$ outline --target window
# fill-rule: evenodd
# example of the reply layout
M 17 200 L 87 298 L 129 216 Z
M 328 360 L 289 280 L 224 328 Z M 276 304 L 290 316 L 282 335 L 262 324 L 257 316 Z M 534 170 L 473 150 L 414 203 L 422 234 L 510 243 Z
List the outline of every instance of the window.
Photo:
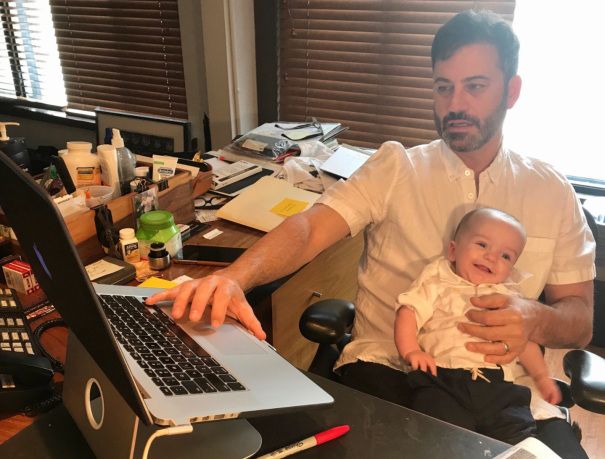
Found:
M 19 98 L 59 106 L 66 106 L 67 100 L 64 88 L 58 52 L 53 31 L 49 3 L 41 1 L 37 1 L 17 0 L 19 1 L 0 1 L 0 7 L 4 37 L 4 41 L 0 48 L 0 95 L 12 98 Z
M 187 111 L 178 10 L 178 0 L 141 0 L 126 2 L 55 0 L 17 0 L 13 1 L 0 1 L 0 8 L 4 7 L 2 17 L 6 40 L 6 49 L 0 49 L 1 95 L 29 100 L 40 100 L 50 104 L 73 109 L 90 110 L 99 107 L 186 119 Z M 45 45 L 53 50 L 54 67 L 50 62 L 51 51 L 42 52 Z M 16 58 L 13 50 L 16 46 L 20 53 Z M 7 35 L 7 29 L 16 31 Z
M 602 59 L 598 43 L 602 42 L 602 19 L 605 13 L 605 3 L 591 0 L 576 0 L 571 7 L 569 3 L 549 2 L 547 15 L 543 3 L 530 0 L 517 0 L 513 26 L 521 42 L 519 73 L 523 81 L 521 96 L 515 107 L 509 111 L 505 125 L 505 133 L 508 143 L 522 154 L 539 158 L 548 162 L 575 180 L 605 183 L 605 171 L 603 158 L 605 148 L 599 134 L 603 128 L 599 110 L 605 105 L 605 95 L 600 89 Z

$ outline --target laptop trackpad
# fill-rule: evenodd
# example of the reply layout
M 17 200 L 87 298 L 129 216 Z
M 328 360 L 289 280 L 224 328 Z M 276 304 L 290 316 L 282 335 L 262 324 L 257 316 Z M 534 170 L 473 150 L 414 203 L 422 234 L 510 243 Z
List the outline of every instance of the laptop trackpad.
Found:
M 230 355 L 244 355 L 263 354 L 267 352 L 264 348 L 259 345 L 256 341 L 238 326 L 227 323 L 216 329 L 206 324 L 200 322 L 193 324 L 189 321 L 186 328 L 193 337 L 201 336 L 203 339 L 199 341 L 205 341 L 209 343 L 217 349 L 223 354 Z

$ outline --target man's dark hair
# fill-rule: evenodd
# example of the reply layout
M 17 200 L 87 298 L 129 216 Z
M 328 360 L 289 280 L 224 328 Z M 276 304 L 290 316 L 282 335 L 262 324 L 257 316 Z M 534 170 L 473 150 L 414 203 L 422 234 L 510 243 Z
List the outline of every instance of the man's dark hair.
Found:
M 470 44 L 485 43 L 492 45 L 497 49 L 499 55 L 500 67 L 504 74 L 506 83 L 517 74 L 519 49 L 519 41 L 509 24 L 499 16 L 489 11 L 466 10 L 456 15 L 441 27 L 435 36 L 432 44 L 431 55 L 433 70 L 437 61 L 448 59 L 461 48 Z

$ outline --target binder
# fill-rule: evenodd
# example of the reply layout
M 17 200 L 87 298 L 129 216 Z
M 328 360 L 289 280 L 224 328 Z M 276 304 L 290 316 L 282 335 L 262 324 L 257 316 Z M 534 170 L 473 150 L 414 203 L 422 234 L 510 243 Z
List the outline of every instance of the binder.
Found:
M 256 229 L 267 232 L 279 225 L 288 216 L 307 209 L 319 198 L 319 194 L 295 187 L 286 181 L 267 176 L 260 179 L 218 210 L 216 215 L 221 218 Z

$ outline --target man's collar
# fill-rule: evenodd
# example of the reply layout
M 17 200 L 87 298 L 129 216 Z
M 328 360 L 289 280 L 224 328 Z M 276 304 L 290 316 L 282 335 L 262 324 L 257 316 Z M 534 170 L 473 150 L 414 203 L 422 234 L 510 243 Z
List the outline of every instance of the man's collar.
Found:
M 467 176 L 472 170 L 464 164 L 464 163 L 456 153 L 452 151 L 446 143 L 442 140 L 440 140 L 441 152 L 441 156 L 443 160 L 449 180 L 454 181 Z M 507 150 L 501 145 L 499 150 L 494 159 L 488 167 L 482 172 L 492 183 L 496 183 L 503 171 L 507 156 Z

